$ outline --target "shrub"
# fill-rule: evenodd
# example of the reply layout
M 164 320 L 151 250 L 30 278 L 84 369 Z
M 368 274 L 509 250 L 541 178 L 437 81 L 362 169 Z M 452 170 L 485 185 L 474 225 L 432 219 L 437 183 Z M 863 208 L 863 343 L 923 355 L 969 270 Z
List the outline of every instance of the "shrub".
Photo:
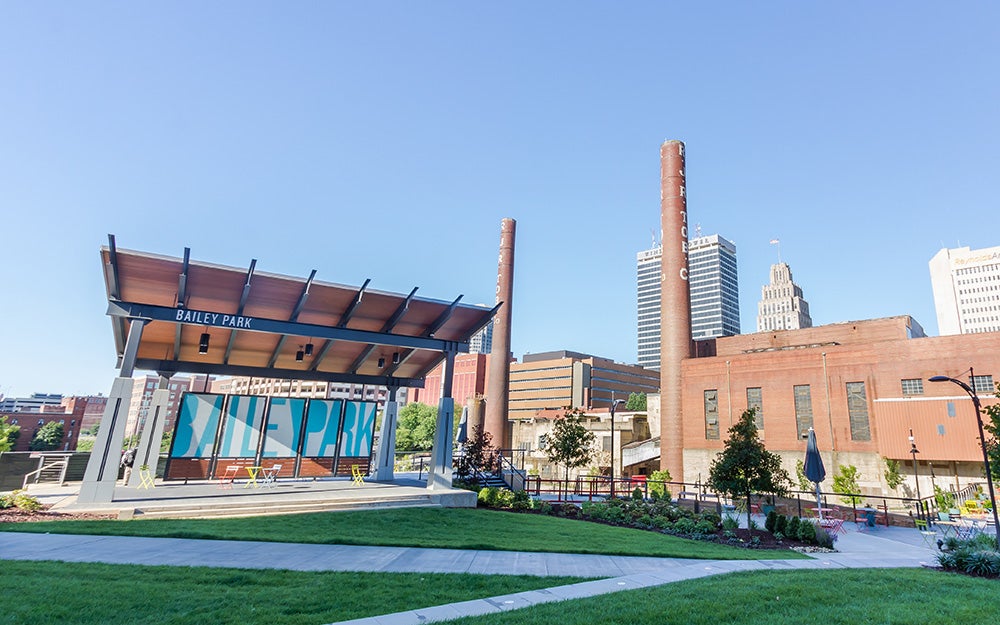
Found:
M 707 520 L 702 520 L 695 523 L 694 533 L 704 535 L 714 534 L 717 528 L 717 525 Z
M 993 551 L 973 551 L 967 556 L 964 568 L 965 572 L 974 575 L 989 577 L 997 577 L 1000 573 L 1000 553 Z
M 787 534 L 787 526 L 788 520 L 786 516 L 780 514 L 776 516 L 775 527 L 774 531 L 783 534 Z
M 800 517 L 794 516 L 788 520 L 786 528 L 784 532 L 785 535 L 793 539 L 798 539 L 798 533 L 801 522 Z
M 689 534 L 694 532 L 696 525 L 695 521 L 693 519 L 685 518 L 681 518 L 673 523 L 673 530 L 678 533 L 685 534 Z
M 488 507 L 495 507 L 498 499 L 499 489 L 495 487 L 486 487 L 479 491 L 477 500 L 478 504 Z
M 773 510 L 772 510 L 767 513 L 765 521 L 765 529 L 773 534 L 775 531 L 777 517 L 777 513 Z
M 632 523 L 633 525 L 640 528 L 647 529 L 654 527 L 654 518 L 648 515 L 644 515 Z
M 722 526 L 723 530 L 730 531 L 734 531 L 739 528 L 739 521 L 734 517 L 730 517 L 728 516 L 722 519 Z
M 832 549 L 835 541 L 835 536 L 824 528 L 816 528 L 815 532 L 816 544 L 820 547 Z
M 672 495 L 666 487 L 665 482 L 669 482 L 671 478 L 669 471 L 663 470 L 658 470 L 651 473 L 647 479 L 648 489 L 651 497 L 657 499 L 665 499 L 669 501 Z
M 517 491 L 513 493 L 511 505 L 512 509 L 521 511 L 530 509 L 532 506 L 532 502 L 531 498 L 526 491 Z
M 800 522 L 798 530 L 798 538 L 801 542 L 809 544 L 815 544 L 817 539 L 816 532 L 816 527 L 813 523 L 806 521 Z
M 533 501 L 533 509 L 542 514 L 546 515 L 550 515 L 553 511 L 553 506 L 548 502 L 540 499 Z
M 10 508 L 12 507 L 27 511 L 35 511 L 39 510 L 43 507 L 39 500 L 22 489 L 17 489 L 6 495 L 0 496 L 0 509 Z
M 643 493 L 642 488 L 637 486 L 632 492 L 631 495 L 632 500 L 641 502 L 644 501 L 644 497 Z

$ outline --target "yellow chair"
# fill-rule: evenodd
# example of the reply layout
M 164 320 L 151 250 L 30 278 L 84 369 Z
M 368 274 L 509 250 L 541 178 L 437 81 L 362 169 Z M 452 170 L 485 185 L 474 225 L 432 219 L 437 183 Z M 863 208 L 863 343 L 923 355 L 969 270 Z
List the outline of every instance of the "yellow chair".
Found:
M 139 468 L 140 480 L 139 489 L 151 489 L 155 487 L 154 480 L 154 476 L 151 470 L 147 467 Z
M 360 486 L 364 484 L 364 474 L 360 469 L 359 465 L 355 464 L 352 467 L 352 471 L 353 483 Z

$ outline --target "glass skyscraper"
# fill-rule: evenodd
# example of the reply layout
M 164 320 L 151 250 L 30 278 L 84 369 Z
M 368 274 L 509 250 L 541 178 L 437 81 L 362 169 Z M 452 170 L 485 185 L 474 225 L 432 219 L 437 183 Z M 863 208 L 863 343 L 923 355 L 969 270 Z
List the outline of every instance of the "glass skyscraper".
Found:
M 688 243 L 688 256 L 692 338 L 696 340 L 740 334 L 738 278 L 735 244 L 717 234 L 690 239 Z M 660 351 L 660 267 L 662 248 L 657 247 L 637 253 L 638 353 L 637 364 L 646 368 L 659 369 Z

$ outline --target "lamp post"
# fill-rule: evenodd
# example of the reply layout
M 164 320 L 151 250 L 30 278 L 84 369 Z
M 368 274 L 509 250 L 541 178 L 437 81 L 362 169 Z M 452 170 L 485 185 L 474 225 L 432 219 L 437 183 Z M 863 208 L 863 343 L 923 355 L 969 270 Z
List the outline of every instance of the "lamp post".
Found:
M 917 513 L 918 517 L 921 516 L 922 511 L 921 506 L 921 498 L 919 486 L 919 482 L 917 458 L 917 454 L 920 453 L 916 446 L 912 428 L 909 431 L 909 435 L 908 439 L 911 446 L 910 452 L 913 458 L 913 469 L 915 481 L 917 500 Z
M 611 475 L 610 489 L 611 497 L 615 497 L 614 453 L 615 442 L 614 437 L 615 430 L 614 425 L 614 418 L 617 406 L 624 403 L 624 401 L 620 399 L 615 399 L 612 397 L 610 408 L 610 423 L 611 427 L 610 448 L 610 477 Z
M 951 382 L 959 386 L 971 397 L 975 409 L 981 447 L 983 454 L 984 465 L 994 520 L 994 529 L 998 536 L 1000 536 L 1000 519 L 998 516 L 997 506 L 990 464 L 987 451 L 981 414 L 981 406 L 980 401 L 975 391 L 967 384 L 960 380 L 941 375 L 928 378 L 932 382 L 942 382 L 946 381 Z M 974 378 L 971 367 L 970 369 L 970 379 Z

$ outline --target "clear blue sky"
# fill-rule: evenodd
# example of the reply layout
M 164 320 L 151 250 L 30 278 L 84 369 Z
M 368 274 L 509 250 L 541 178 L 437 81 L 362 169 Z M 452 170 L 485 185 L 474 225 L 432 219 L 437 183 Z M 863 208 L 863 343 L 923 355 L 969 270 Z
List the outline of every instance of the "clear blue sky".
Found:
M 687 143 L 690 222 L 738 244 L 743 331 L 755 331 L 756 304 L 775 255 L 774 236 L 804 291 L 816 324 L 908 314 L 937 334 L 927 263 L 940 247 L 1000 245 L 997 191 L 1000 162 L 1000 6 L 995 2 L 764 3 L 568 2 L 117 2 L 27 3 L 0 1 L 0 211 L 3 233 L 0 393 L 108 393 L 116 362 L 97 249 L 114 233 L 121 247 L 179 256 L 187 245 L 196 259 L 241 266 L 257 257 L 258 269 L 351 284 L 372 278 L 372 287 L 449 300 L 462 293 L 469 303 L 493 303 L 500 219 L 511 216 L 518 221 L 512 350 L 517 354 L 567 348 L 634 363 L 636 355 L 635 252 L 647 248 L 658 225 L 658 148 L 665 138 Z

